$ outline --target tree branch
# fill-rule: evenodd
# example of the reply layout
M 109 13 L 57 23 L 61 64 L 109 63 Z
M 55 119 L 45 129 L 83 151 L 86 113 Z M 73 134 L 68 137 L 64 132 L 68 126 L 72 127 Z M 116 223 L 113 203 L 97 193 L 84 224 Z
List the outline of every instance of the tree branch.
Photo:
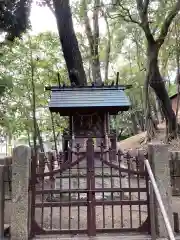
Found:
M 99 39 L 99 12 L 100 0 L 95 0 L 94 5 L 93 14 L 93 18 L 94 34 L 94 51 L 95 55 L 98 55 Z
M 104 18 L 106 24 L 107 34 L 107 42 L 106 51 L 105 66 L 105 72 L 104 83 L 107 79 L 108 81 L 109 65 L 110 58 L 111 48 L 111 35 L 110 28 L 108 20 L 107 15 L 103 9 L 102 7 L 101 9 L 102 15 Z
M 160 47 L 164 42 L 166 36 L 167 36 L 169 28 L 173 20 L 176 16 L 178 13 L 180 9 L 180 0 L 178 0 L 175 5 L 174 5 L 172 9 L 169 13 L 165 19 L 163 24 L 162 25 L 160 32 L 160 34 L 157 40 L 156 40 L 159 46 Z
M 93 54 L 94 44 L 94 39 L 92 31 L 90 24 L 90 22 L 87 12 L 87 5 L 86 0 L 82 0 L 81 3 L 83 7 L 83 15 L 85 27 L 86 33 L 90 47 L 91 54 Z
M 154 38 L 151 32 L 149 25 L 147 12 L 149 4 L 149 0 L 144 0 L 144 4 L 142 0 L 136 0 L 137 8 L 141 22 L 140 26 L 141 26 L 144 31 L 146 38 L 148 42 L 155 42 Z
M 144 0 L 144 4 L 143 11 L 146 16 L 147 14 L 147 12 L 149 4 L 150 1 L 148 0 Z
M 53 14 L 54 15 L 55 15 L 55 11 L 52 5 L 49 0 L 45 0 L 46 4 L 49 8 L 50 10 Z
M 109 14 L 108 10 L 106 13 L 108 17 L 108 18 L 113 19 L 120 18 L 124 19 L 122 20 L 129 23 L 134 23 L 140 25 L 140 23 L 134 19 L 130 18 L 132 19 L 127 18 L 127 16 L 122 14 L 114 14 L 113 16 Z
M 121 7 L 124 12 L 124 14 L 119 14 L 119 16 L 123 18 L 124 21 L 129 22 L 135 23 L 139 25 L 140 25 L 140 22 L 136 21 L 138 20 L 133 19 L 133 18 L 128 8 L 124 7 L 120 2 L 121 1 L 118 1 L 118 5 Z

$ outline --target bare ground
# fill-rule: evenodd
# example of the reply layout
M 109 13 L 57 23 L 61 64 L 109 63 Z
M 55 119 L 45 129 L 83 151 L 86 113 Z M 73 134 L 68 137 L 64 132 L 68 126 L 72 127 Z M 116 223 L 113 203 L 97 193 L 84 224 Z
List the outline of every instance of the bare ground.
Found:
M 43 227 L 46 229 L 81 229 L 87 229 L 87 207 L 83 206 L 79 207 L 69 207 L 62 207 L 44 208 L 43 213 L 41 209 L 36 209 L 36 219 L 40 226 L 43 220 Z M 132 206 L 132 209 L 128 206 L 123 206 L 122 210 L 120 206 L 114 206 L 113 208 L 110 206 L 105 206 L 104 208 L 101 206 L 96 206 L 96 227 L 100 229 L 103 228 L 129 228 L 131 227 L 136 228 L 144 222 L 147 216 L 147 211 L 146 206 L 142 206 L 140 210 L 138 206 Z M 144 132 L 137 135 L 127 139 L 118 143 L 118 147 L 122 150 L 130 150 L 128 149 L 136 150 L 140 148 L 147 148 L 147 144 L 144 143 L 146 133 Z M 159 129 L 157 132 L 156 137 L 151 142 L 164 142 L 165 136 L 165 126 L 163 125 L 159 125 Z M 180 197 L 172 197 L 172 204 L 173 212 L 178 212 L 180 217 Z M 9 223 L 10 219 L 11 211 L 11 203 L 7 200 L 5 210 L 5 223 Z M 169 145 L 169 150 L 180 150 L 180 140 L 175 140 L 177 141 L 172 141 Z M 133 198 L 136 199 L 138 198 L 137 194 L 134 194 Z M 142 199 L 145 199 L 145 196 L 141 196 Z M 141 216 L 138 214 L 141 210 Z M 123 216 L 121 215 L 123 211 Z M 132 222 L 130 220 L 132 217 Z M 114 222 L 111 220 L 114 219 Z M 36 200 L 39 201 L 39 199 Z
M 148 145 L 149 144 L 145 141 L 146 139 L 146 132 L 141 132 L 143 133 L 140 133 L 131 137 L 117 143 L 117 145 L 118 149 L 125 150 L 132 150 L 134 151 L 141 148 L 143 149 L 147 149 Z M 155 136 L 152 140 L 151 143 L 165 143 L 165 125 L 164 123 L 158 125 L 158 129 Z M 172 151 L 179 151 L 180 147 L 180 140 L 179 138 L 175 140 L 172 140 L 169 144 L 169 150 Z
M 121 208 L 118 206 L 114 206 L 113 211 L 109 205 L 104 208 L 105 212 L 105 228 L 112 228 L 112 212 L 114 215 L 114 228 L 122 227 L 126 228 L 130 227 L 130 211 L 129 206 L 123 206 L 123 221 L 121 221 Z M 69 208 L 65 207 L 61 209 L 61 229 L 69 229 Z M 86 207 L 80 207 L 79 210 L 80 215 L 79 222 L 80 229 L 87 229 L 87 211 Z M 52 229 L 59 229 L 60 223 L 60 208 L 53 208 L 52 211 L 53 220 L 52 221 Z M 71 207 L 71 222 L 70 229 L 78 229 L 78 207 Z M 96 210 L 96 222 L 97 228 L 103 228 L 103 207 L 97 205 Z M 132 206 L 132 223 L 134 228 L 138 227 L 139 223 L 138 221 L 139 217 L 139 210 L 138 206 Z M 51 225 L 50 221 L 51 209 L 49 208 L 44 208 L 44 215 L 43 220 L 45 228 L 50 229 L 50 225 Z M 172 197 L 172 204 L 173 212 L 178 212 L 180 217 L 180 197 Z M 5 223 L 9 223 L 11 214 L 11 202 L 7 200 L 5 210 Z M 146 207 L 141 207 L 141 223 L 145 220 L 147 215 L 147 211 Z M 42 211 L 39 208 L 36 212 L 36 218 L 38 223 L 41 224 Z
M 137 228 L 146 220 L 147 214 L 147 206 L 131 206 L 133 207 L 127 206 L 112 206 L 105 205 L 103 206 L 95 206 L 96 214 L 96 227 L 100 229 L 104 228 L 108 229 L 109 228 Z M 70 206 L 71 207 L 61 207 L 45 208 L 43 210 L 43 219 L 42 216 L 42 209 L 36 209 L 36 220 L 40 226 L 43 221 L 43 227 L 46 229 L 87 229 L 87 206 L 74 207 Z M 132 193 L 131 198 L 133 200 L 137 200 L 138 198 L 142 200 L 146 200 L 147 198 L 146 193 Z M 137 188 L 138 184 L 136 179 L 131 179 L 131 188 Z M 138 185 L 142 188 L 145 186 L 145 180 L 140 180 L 142 181 Z M 96 197 L 97 201 L 101 198 L 103 199 L 103 195 L 96 193 Z M 41 196 L 37 197 L 36 202 L 42 202 Z M 120 200 L 120 196 L 116 195 L 115 200 Z M 87 195 L 85 194 L 83 201 L 87 201 Z M 80 188 L 84 189 L 87 187 L 83 184 Z M 99 187 L 100 188 L 103 186 L 99 185 Z M 109 199 L 104 199 L 104 201 L 108 200 Z M 109 188 L 108 184 L 106 187 Z

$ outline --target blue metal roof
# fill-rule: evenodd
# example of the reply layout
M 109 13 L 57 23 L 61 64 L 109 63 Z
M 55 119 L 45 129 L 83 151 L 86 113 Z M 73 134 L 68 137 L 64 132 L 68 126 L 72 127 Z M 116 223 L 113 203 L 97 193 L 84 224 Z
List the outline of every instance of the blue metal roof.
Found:
M 68 108 L 76 108 L 107 107 L 129 107 L 130 103 L 129 99 L 125 93 L 122 89 L 123 88 L 108 88 L 106 89 L 102 88 L 86 89 L 80 88 L 76 88 L 74 89 L 70 89 L 52 90 L 51 93 L 51 98 L 49 104 L 49 108 L 53 109 L 54 108 L 59 108 L 63 109 Z

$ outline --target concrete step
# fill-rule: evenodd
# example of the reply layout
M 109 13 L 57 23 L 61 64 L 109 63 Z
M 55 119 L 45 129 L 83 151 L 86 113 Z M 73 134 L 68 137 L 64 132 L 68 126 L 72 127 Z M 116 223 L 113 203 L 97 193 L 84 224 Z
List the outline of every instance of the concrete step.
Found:
M 55 240 L 152 240 L 151 236 L 150 235 L 146 235 L 128 234 L 121 234 L 117 235 L 107 234 L 102 234 L 104 235 L 99 235 L 95 237 L 88 237 L 83 235 L 69 236 L 61 236 L 47 235 L 35 237 L 34 240 L 44 239 L 44 240 L 48 239 Z M 163 238 L 159 238 L 156 240 L 167 240 L 169 239 Z M 176 240 L 180 240 L 180 236 L 178 236 L 177 235 Z

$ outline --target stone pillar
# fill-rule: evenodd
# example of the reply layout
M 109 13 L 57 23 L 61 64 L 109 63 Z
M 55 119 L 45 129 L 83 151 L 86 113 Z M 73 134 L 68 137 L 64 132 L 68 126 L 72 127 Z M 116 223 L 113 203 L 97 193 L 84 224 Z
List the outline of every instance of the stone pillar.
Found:
M 180 196 L 180 151 L 171 151 L 170 157 L 171 155 L 170 166 L 171 179 L 172 191 L 172 195 L 175 196 Z
M 166 209 L 169 220 L 173 229 L 173 220 L 172 203 L 171 199 L 172 195 L 171 188 L 170 173 L 169 160 L 168 145 L 162 144 L 158 143 L 160 144 L 149 144 L 148 147 L 148 159 L 151 165 L 156 181 L 158 188 L 160 191 L 161 197 L 164 204 L 165 209 Z M 160 238 L 161 237 L 168 237 L 168 234 L 165 225 L 159 206 L 160 205 L 156 202 L 154 207 L 157 209 L 155 209 L 156 215 L 156 220 L 157 232 Z
M 23 146 L 19 146 L 15 148 L 14 148 L 13 152 L 12 161 L 12 205 L 11 226 L 11 240 L 28 240 L 29 234 L 29 191 L 28 193 L 29 188 L 30 168 L 31 150 L 29 147 Z

